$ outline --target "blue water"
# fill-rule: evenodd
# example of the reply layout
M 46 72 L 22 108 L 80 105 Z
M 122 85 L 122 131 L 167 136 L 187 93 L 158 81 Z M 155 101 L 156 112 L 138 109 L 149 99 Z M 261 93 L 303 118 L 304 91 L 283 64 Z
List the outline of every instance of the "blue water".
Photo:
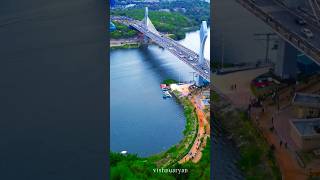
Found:
M 138 49 L 116 50 L 111 52 L 111 60 L 110 64 L 111 82 L 110 96 L 111 106 L 111 139 L 110 143 L 112 151 L 118 152 L 124 150 L 130 153 L 135 153 L 141 156 L 147 156 L 158 153 L 167 149 L 171 146 L 179 142 L 183 137 L 182 131 L 184 130 L 185 120 L 182 107 L 173 99 L 163 99 L 160 84 L 163 80 L 170 77 L 175 78 L 177 74 L 172 72 L 177 63 L 171 63 L 167 61 L 165 54 L 156 54 L 163 51 L 156 47 L 149 47 L 157 52 L 149 52 L 149 48 L 145 49 Z

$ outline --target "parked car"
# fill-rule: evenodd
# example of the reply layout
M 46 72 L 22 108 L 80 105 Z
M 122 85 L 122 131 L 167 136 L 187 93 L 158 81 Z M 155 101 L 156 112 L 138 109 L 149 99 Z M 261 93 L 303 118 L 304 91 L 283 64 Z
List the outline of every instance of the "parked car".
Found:
M 254 83 L 256 87 L 262 88 L 265 87 L 266 87 L 270 84 L 266 81 L 259 81 Z

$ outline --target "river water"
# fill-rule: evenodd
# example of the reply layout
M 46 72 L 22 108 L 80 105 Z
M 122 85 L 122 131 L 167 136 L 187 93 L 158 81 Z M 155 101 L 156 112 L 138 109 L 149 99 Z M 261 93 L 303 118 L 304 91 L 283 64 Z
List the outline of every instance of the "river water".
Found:
M 137 49 L 125 49 L 111 50 L 110 55 L 110 105 L 111 109 L 110 130 L 110 145 L 111 151 L 118 152 L 125 150 L 129 153 L 137 154 L 142 157 L 149 156 L 166 150 L 170 147 L 179 142 L 183 137 L 183 131 L 185 127 L 185 118 L 183 112 L 183 108 L 173 99 L 163 99 L 160 87 L 161 82 L 168 78 L 183 81 L 189 81 L 193 80 L 193 70 L 169 52 L 156 45 L 149 45 L 146 47 L 141 47 Z M 186 33 L 186 38 L 180 41 L 182 44 L 197 52 L 199 51 L 199 31 Z M 208 38 L 205 51 L 205 57 L 210 59 L 210 43 Z

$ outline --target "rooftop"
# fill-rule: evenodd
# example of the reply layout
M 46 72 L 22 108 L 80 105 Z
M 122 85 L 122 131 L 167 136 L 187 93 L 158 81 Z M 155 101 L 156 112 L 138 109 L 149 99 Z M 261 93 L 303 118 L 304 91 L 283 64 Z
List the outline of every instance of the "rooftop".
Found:
M 293 125 L 299 132 L 302 136 L 309 136 L 316 135 L 320 135 L 320 118 L 316 118 L 312 119 L 296 119 L 291 121 Z
M 298 93 L 296 93 L 293 99 L 293 104 L 296 105 L 305 106 L 307 107 L 320 108 L 320 95 L 314 94 Z

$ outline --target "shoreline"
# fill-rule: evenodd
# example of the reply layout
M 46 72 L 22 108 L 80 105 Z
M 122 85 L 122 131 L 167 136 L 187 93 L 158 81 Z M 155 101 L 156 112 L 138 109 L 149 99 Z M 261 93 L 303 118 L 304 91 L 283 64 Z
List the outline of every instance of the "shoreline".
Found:
M 184 132 L 184 137 L 176 144 L 170 147 L 166 150 L 150 156 L 144 159 L 149 160 L 154 163 L 159 167 L 168 167 L 179 163 L 179 161 L 184 158 L 183 157 L 187 155 L 193 146 L 195 141 L 197 137 L 197 133 L 199 129 L 199 123 L 197 113 L 192 109 L 196 107 L 194 107 L 192 102 L 186 97 L 179 97 L 179 94 L 177 94 L 173 92 L 170 93 L 174 96 L 176 102 L 180 105 L 181 105 L 184 111 L 184 115 L 186 119 L 186 122 Z M 182 147 L 180 150 L 181 152 L 174 157 L 167 157 L 171 154 L 173 154 L 179 152 L 179 151 L 178 147 Z M 188 130 L 188 124 L 190 123 L 194 123 L 195 128 L 194 126 L 193 128 Z M 193 121 L 189 122 L 188 121 L 188 116 L 191 116 L 189 115 L 194 116 L 194 117 Z M 189 108 L 191 108 L 191 114 L 187 114 L 185 110 Z M 165 160 L 169 160 L 162 164 L 162 162 L 160 162 Z M 189 135 L 192 134 L 192 136 Z
M 239 151 L 240 159 L 237 161 L 238 165 L 238 169 L 243 173 L 245 178 L 256 177 L 260 177 L 260 179 L 266 178 L 267 175 L 272 179 L 279 179 L 281 176 L 280 168 L 277 163 L 273 149 L 271 148 L 266 140 L 261 133 L 256 127 L 251 117 L 247 112 L 248 104 L 253 96 L 252 92 L 249 87 L 251 82 L 251 77 L 255 77 L 267 71 L 267 69 L 255 69 L 245 71 L 237 72 L 220 76 L 216 75 L 211 76 L 216 82 L 211 91 L 215 94 L 212 109 L 214 113 L 214 119 L 220 122 L 224 130 L 224 136 L 234 143 L 234 147 Z M 237 89 L 235 90 L 230 89 L 231 84 L 237 84 Z M 235 78 L 236 76 L 238 80 L 230 82 L 230 80 Z M 258 168 L 260 167 L 265 167 L 265 169 Z
M 246 178 L 257 176 L 262 178 L 269 177 L 273 179 L 279 179 L 281 176 L 280 168 L 277 162 L 272 150 L 269 146 L 266 139 L 259 133 L 261 133 L 247 116 L 246 112 L 240 109 L 233 106 L 231 102 L 218 94 L 219 98 L 219 102 L 214 103 L 213 110 L 215 113 L 215 118 L 221 122 L 222 126 L 226 132 L 225 134 L 230 140 L 234 142 L 237 149 L 239 150 L 240 160 L 238 160 L 238 168 L 244 173 Z M 265 167 L 265 169 L 258 168 L 260 167 Z
M 176 144 L 173 145 L 166 150 L 147 157 L 142 157 L 136 156 L 143 160 L 147 160 L 154 164 L 158 167 L 164 168 L 174 166 L 178 164 L 182 164 L 188 162 L 189 160 L 196 164 L 201 158 L 202 152 L 206 146 L 206 140 L 210 139 L 209 135 L 204 135 L 203 132 L 201 134 L 200 131 L 200 120 L 194 103 L 187 97 L 179 97 L 179 94 L 175 92 L 170 92 L 174 97 L 176 102 L 182 106 L 186 120 L 183 138 Z M 183 162 L 188 154 L 193 149 L 197 142 L 197 139 L 199 139 L 201 146 L 198 150 L 199 152 L 198 159 L 197 157 L 196 161 L 189 159 L 187 161 Z M 121 153 L 109 151 L 112 153 L 116 153 L 119 154 Z M 207 131 L 205 126 L 203 131 Z M 131 155 L 129 152 L 127 155 Z
M 136 37 L 132 38 L 128 38 L 118 39 L 110 39 L 110 49 L 117 49 L 132 48 L 136 48 L 140 47 L 140 40 Z

